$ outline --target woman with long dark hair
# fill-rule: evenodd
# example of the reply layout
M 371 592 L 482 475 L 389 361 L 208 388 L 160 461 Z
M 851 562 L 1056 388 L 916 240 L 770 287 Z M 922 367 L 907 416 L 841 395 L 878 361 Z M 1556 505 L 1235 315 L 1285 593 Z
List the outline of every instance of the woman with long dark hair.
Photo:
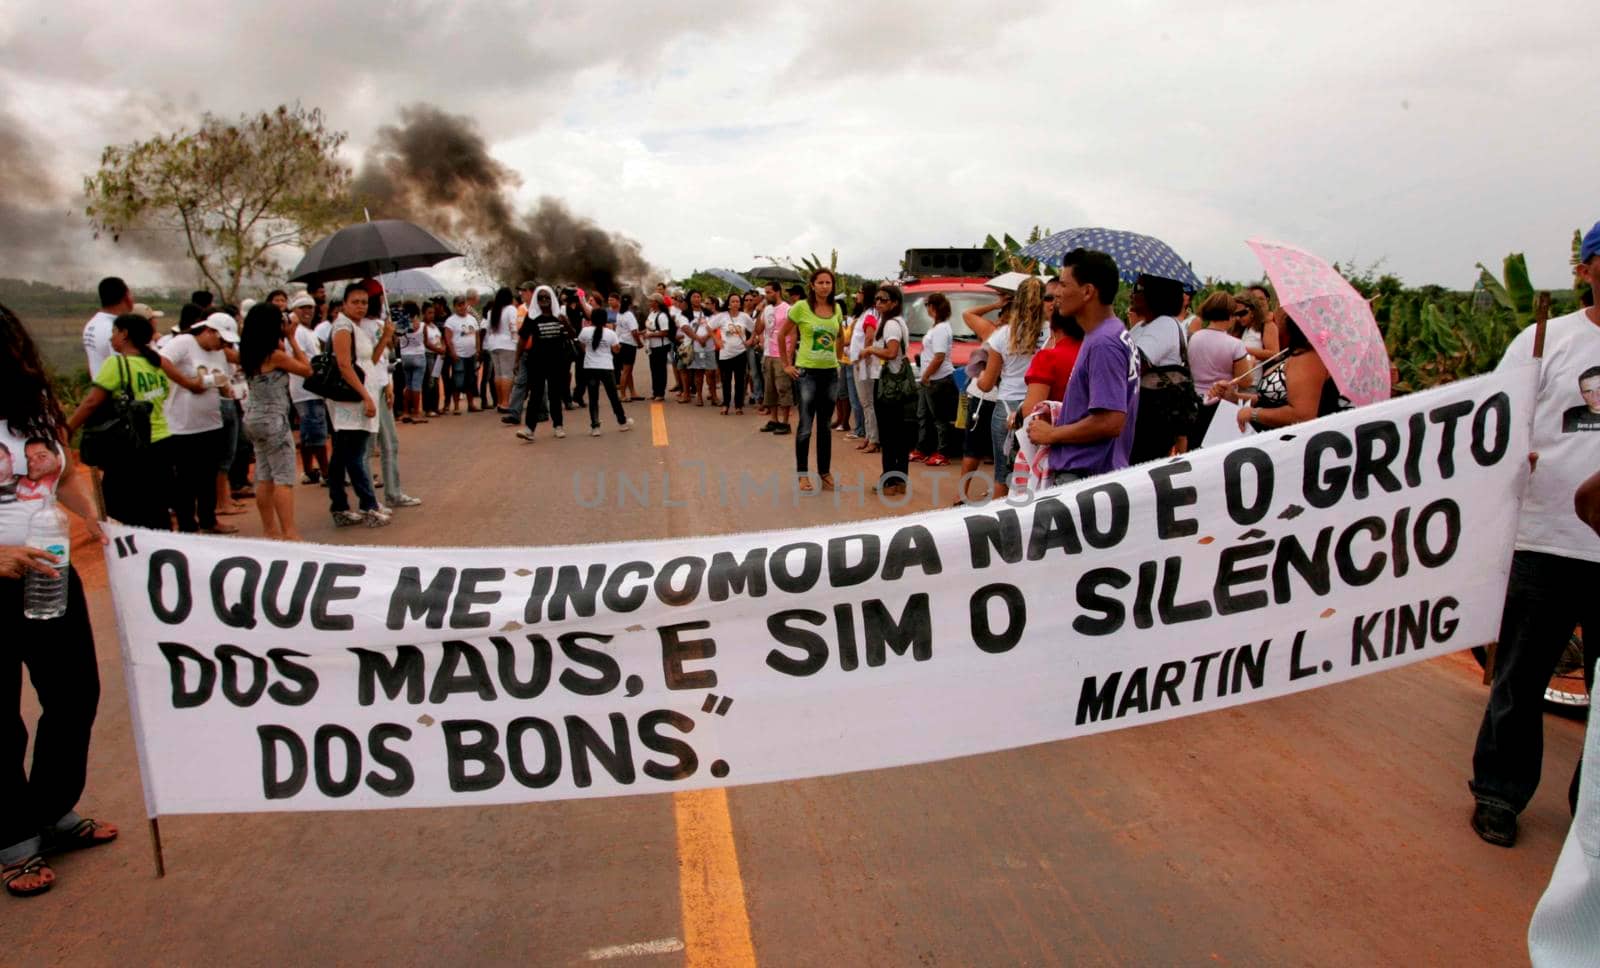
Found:
M 625 413 L 619 395 L 615 377 L 614 358 L 620 347 L 620 340 L 616 332 L 607 325 L 609 317 L 606 307 L 602 306 L 592 309 L 589 324 L 579 332 L 578 341 L 584 351 L 582 374 L 586 386 L 591 424 L 591 436 L 600 436 L 599 407 L 599 388 L 603 387 L 621 430 L 631 430 L 633 422 Z
M 877 322 L 870 344 L 863 349 L 862 354 L 876 359 L 881 367 L 878 378 L 873 384 L 875 398 L 873 406 L 881 450 L 881 477 L 876 489 L 885 496 L 904 494 L 906 490 L 913 425 L 917 403 L 915 397 L 901 398 L 882 393 L 886 380 L 891 384 L 902 368 L 910 365 L 908 357 L 909 334 L 902 317 L 903 296 L 899 286 L 886 285 L 879 288 L 874 298 L 874 312 Z
M 256 502 L 265 537 L 301 541 L 294 517 L 295 449 L 289 418 L 288 376 L 292 374 L 304 378 L 313 372 L 302 347 L 291 338 L 294 323 L 269 302 L 254 306 L 246 316 L 239 349 L 240 365 L 245 374 L 249 390 L 243 408 L 243 429 L 255 451 Z
M 1279 308 L 1275 322 L 1286 335 L 1284 359 L 1268 368 L 1262 377 L 1252 403 L 1239 409 L 1236 418 L 1241 431 L 1248 425 L 1260 431 L 1288 426 L 1334 413 L 1344 406 L 1336 385 L 1325 364 L 1296 322 Z M 1220 394 L 1225 398 L 1235 399 L 1248 394 L 1241 392 Z
M 642 331 L 645 347 L 647 351 L 651 381 L 651 402 L 665 402 L 668 361 L 673 349 L 672 344 L 673 323 L 671 314 L 668 310 L 665 296 L 660 292 L 651 294 L 649 312 Z
M 29 572 L 57 578 L 57 560 L 46 551 L 28 546 L 28 533 L 36 512 L 52 513 L 55 503 L 78 515 L 91 538 L 105 544 L 86 474 L 79 474 L 67 445 L 66 421 L 29 333 L 10 310 L 0 305 L 0 510 L 0 610 L 8 640 L 0 661 L 0 696 L 12 712 L 0 715 L 0 884 L 13 896 L 33 896 L 49 890 L 57 879 L 43 855 L 106 844 L 117 838 L 116 827 L 80 817 L 74 809 L 85 785 L 89 742 L 99 696 L 97 664 L 85 597 L 76 570 L 66 567 L 66 608 L 57 618 L 29 619 L 24 610 L 24 579 Z M 20 704 L 22 668 L 26 666 L 41 707 L 30 765 L 26 759 L 28 736 Z M 31 475 L 23 455 L 33 449 L 50 472 Z M 27 481 L 26 498 L 18 481 Z
M 148 449 L 144 458 L 124 465 L 103 466 L 101 487 L 107 516 L 125 524 L 165 531 L 171 530 L 169 496 L 174 478 L 165 450 L 157 447 L 171 436 L 165 417 L 165 405 L 174 385 L 164 370 L 171 365 L 150 346 L 154 336 L 152 322 L 140 314 L 120 314 L 113 322 L 111 341 L 113 356 L 104 364 L 84 398 L 66 423 L 69 438 L 114 396 L 131 393 L 134 399 L 150 404 Z
M 378 431 L 378 401 L 383 389 L 375 376 L 375 342 L 358 321 L 365 318 L 369 300 L 368 291 L 358 283 L 346 287 L 343 309 L 331 328 L 330 341 L 341 378 L 356 401 L 329 401 L 330 418 L 334 431 L 329 483 L 330 510 L 335 525 L 340 527 L 361 524 L 374 528 L 389 525 L 392 516 L 379 505 L 371 482 L 369 452 L 372 435 Z M 345 489 L 347 477 L 356 494 L 360 511 L 351 511 Z
M 831 435 L 825 421 L 833 406 L 832 390 L 839 371 L 837 351 L 841 333 L 843 310 L 832 301 L 837 278 L 831 270 L 821 267 L 812 274 L 807 298 L 791 307 L 779 340 L 785 356 L 785 371 L 796 383 L 799 400 L 799 426 L 796 433 L 795 456 L 800 491 L 813 491 L 808 469 L 810 443 L 816 428 L 817 469 L 822 489 L 832 491 L 834 484 L 831 474 Z M 791 330 L 797 338 L 790 341 Z
M 718 361 L 722 390 L 722 415 L 729 415 L 731 406 L 735 415 L 743 415 L 748 367 L 746 356 L 750 334 L 750 319 L 743 311 L 743 299 L 736 293 L 729 296 L 726 309 L 715 318 L 712 325 L 719 335 Z
M 689 347 L 689 360 L 685 369 L 687 384 L 679 402 L 688 403 L 691 392 L 697 406 L 705 406 L 705 397 L 709 396 L 713 405 L 718 405 L 716 348 L 711 319 L 718 310 L 717 300 L 692 290 L 689 294 L 690 306 L 685 312 L 681 332 Z
M 496 291 L 493 302 L 484 319 L 484 348 L 488 353 L 493 372 L 493 383 L 497 407 L 503 413 L 509 413 L 508 404 L 515 375 L 514 365 L 516 357 L 518 321 L 514 294 L 510 288 L 502 286 Z

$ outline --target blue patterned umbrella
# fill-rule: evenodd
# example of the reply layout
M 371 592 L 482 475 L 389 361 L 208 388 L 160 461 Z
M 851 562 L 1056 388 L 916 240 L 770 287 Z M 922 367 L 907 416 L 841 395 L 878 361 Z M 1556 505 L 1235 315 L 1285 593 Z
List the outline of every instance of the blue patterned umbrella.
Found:
M 1104 252 L 1111 256 L 1117 264 L 1121 281 L 1131 284 L 1141 275 L 1149 275 L 1178 282 L 1191 292 L 1200 290 L 1203 284 L 1186 262 L 1168 245 L 1156 238 L 1131 232 L 1096 227 L 1071 229 L 1056 233 L 1023 249 L 1020 254 L 1052 266 L 1059 266 L 1065 253 L 1077 247 Z

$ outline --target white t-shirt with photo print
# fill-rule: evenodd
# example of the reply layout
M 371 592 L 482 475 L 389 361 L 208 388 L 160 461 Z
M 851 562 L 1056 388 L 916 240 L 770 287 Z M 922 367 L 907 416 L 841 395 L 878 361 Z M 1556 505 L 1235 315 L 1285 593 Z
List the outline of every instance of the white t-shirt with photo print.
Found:
M 1574 513 L 1574 496 L 1579 485 L 1600 467 L 1600 415 L 1590 412 L 1600 401 L 1596 380 L 1600 372 L 1600 315 L 1583 310 L 1548 321 L 1530 449 L 1539 455 L 1530 475 L 1524 495 L 1515 547 L 1519 550 L 1536 551 L 1600 563 L 1600 538 Z M 1532 359 L 1535 326 L 1528 326 L 1509 344 L 1499 367 L 1514 367 Z

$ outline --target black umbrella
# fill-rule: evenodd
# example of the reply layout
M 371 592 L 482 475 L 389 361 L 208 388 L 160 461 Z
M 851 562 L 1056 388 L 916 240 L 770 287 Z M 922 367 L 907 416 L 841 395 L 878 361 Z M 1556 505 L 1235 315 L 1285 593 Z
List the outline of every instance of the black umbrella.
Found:
M 763 266 L 750 269 L 743 275 L 749 279 L 758 280 L 788 281 L 797 282 L 803 281 L 801 275 L 793 270 L 776 266 Z
M 314 244 L 294 269 L 291 280 L 306 283 L 323 282 L 378 275 L 384 272 L 427 267 L 461 255 L 429 232 L 411 223 L 400 220 L 378 220 L 349 226 Z

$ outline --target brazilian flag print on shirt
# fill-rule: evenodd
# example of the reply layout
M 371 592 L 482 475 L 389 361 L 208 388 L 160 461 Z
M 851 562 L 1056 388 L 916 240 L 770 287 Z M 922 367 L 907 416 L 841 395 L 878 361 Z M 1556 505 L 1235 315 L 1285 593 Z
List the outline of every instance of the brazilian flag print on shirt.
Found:
M 806 369 L 835 369 L 838 364 L 836 347 L 839 339 L 842 313 L 836 305 L 830 318 L 817 317 L 807 300 L 795 304 L 789 311 L 788 317 L 796 326 L 798 333 L 796 356 L 796 367 Z

